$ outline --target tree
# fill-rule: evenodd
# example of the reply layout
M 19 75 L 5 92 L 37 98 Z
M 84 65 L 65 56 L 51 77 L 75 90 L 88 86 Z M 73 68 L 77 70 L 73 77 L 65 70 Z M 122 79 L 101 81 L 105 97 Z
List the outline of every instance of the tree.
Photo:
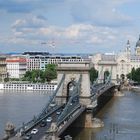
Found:
M 140 68 L 134 69 L 136 68 L 132 68 L 131 72 L 128 74 L 127 73 L 127 78 L 128 78 L 134 81 L 139 82 L 140 82 Z
M 22 81 L 28 81 L 36 83 L 37 82 L 45 82 L 45 80 L 43 79 L 45 79 L 43 74 L 45 73 L 41 70 L 33 70 L 31 71 L 27 71 L 22 79 L 24 80 Z
M 135 70 L 134 77 L 134 81 L 140 82 L 140 68 L 138 68 Z
M 46 74 L 44 74 L 46 78 L 46 79 L 49 83 L 50 81 L 57 78 L 57 76 L 56 65 L 54 64 L 49 64 L 46 66 L 45 73 Z
M 98 71 L 93 67 L 92 67 L 89 72 L 90 74 L 90 80 L 92 84 L 97 78 L 98 76 Z

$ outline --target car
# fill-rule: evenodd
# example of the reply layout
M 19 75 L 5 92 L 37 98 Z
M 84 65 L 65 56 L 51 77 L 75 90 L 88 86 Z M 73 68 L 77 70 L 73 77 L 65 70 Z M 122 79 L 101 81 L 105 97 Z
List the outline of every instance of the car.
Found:
M 57 111 L 56 114 L 59 115 L 62 113 L 59 111 Z
M 50 105 L 50 107 L 55 107 L 56 105 L 55 101 L 54 103 L 53 101 Z
M 46 121 L 44 120 L 42 120 L 41 124 L 40 122 L 40 127 L 45 127 L 46 125 Z
M 24 136 L 23 139 L 24 140 L 29 140 L 33 137 L 29 134 L 28 134 Z
M 46 121 L 47 122 L 52 122 L 52 117 L 48 117 Z
M 38 131 L 38 129 L 34 128 L 31 132 L 31 134 L 36 134 Z

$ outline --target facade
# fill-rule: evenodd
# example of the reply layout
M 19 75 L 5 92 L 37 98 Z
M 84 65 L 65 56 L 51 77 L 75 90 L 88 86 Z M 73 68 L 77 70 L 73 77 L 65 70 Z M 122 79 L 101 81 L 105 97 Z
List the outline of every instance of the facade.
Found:
M 7 74 L 6 61 L 6 56 L 1 55 L 0 58 L 0 81 L 4 81 L 5 78 L 7 78 Z
M 57 55 L 51 55 L 47 54 L 43 55 L 45 54 L 40 55 L 36 54 L 38 55 L 34 55 L 26 54 L 25 57 L 26 55 L 27 63 L 27 71 L 30 70 L 37 70 L 42 69 L 40 70 L 45 70 L 46 65 L 49 64 L 57 64 L 61 62 L 80 62 L 84 61 L 88 59 L 88 57 L 86 58 L 80 57 L 82 56 L 73 55 L 69 56 Z
M 135 53 L 133 55 L 132 51 L 131 53 L 130 44 L 128 40 L 127 43 L 125 47 L 125 50 L 117 54 L 111 53 L 113 54 L 106 54 L 108 53 L 102 54 L 95 54 L 91 56 L 90 57 L 90 58 L 95 69 L 99 71 L 99 75 L 100 75 L 99 79 L 103 80 L 104 78 L 104 72 L 106 71 L 111 72 L 112 77 L 112 81 L 116 81 L 120 79 L 127 79 L 127 74 L 131 72 L 132 68 L 136 68 L 135 69 L 140 67 L 140 36 L 138 40 L 136 43 L 135 49 Z
M 11 57 L 7 57 L 6 60 L 7 67 L 8 77 L 11 78 L 22 78 L 24 75 L 26 71 L 26 58 L 21 56 L 9 56 Z

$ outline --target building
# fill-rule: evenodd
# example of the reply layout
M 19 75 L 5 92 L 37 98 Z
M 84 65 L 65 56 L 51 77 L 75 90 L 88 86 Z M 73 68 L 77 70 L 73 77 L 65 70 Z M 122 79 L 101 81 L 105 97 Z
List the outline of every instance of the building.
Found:
M 5 78 L 7 78 L 7 74 L 6 61 L 6 56 L 2 55 L 0 57 L 0 81 L 4 81 Z
M 137 42 L 136 41 L 135 52 L 136 55 L 140 55 L 140 35 L 139 38 Z
M 26 56 L 27 62 L 27 71 L 30 70 L 28 71 L 35 70 L 39 70 L 37 69 L 45 70 L 46 66 L 49 64 L 56 64 L 56 65 L 60 62 L 79 62 L 84 61 L 88 59 L 88 57 L 84 57 L 75 55 L 52 55 L 44 53 L 43 54 L 33 53 L 33 55 L 30 51 L 30 54 L 26 54 L 24 53 L 25 58 Z
M 26 62 L 27 62 L 25 57 L 21 56 L 9 56 L 11 57 L 7 57 L 6 60 L 7 67 L 8 77 L 11 78 L 22 78 L 24 75 L 26 71 L 26 66 L 27 68 Z
M 120 52 L 118 54 L 110 53 L 106 54 L 108 53 L 102 54 L 95 54 L 89 57 L 91 59 L 92 63 L 95 68 L 95 69 L 99 71 L 99 75 L 100 75 L 99 79 L 103 80 L 104 79 L 104 75 L 105 71 L 108 71 L 112 73 L 112 81 L 117 81 L 119 79 L 127 79 L 127 74 L 131 72 L 132 68 L 136 68 L 135 69 L 140 67 L 140 36 L 138 40 L 136 43 L 135 49 L 135 53 L 133 53 L 131 52 L 131 48 L 129 40 L 128 39 L 127 43 L 125 47 L 125 50 Z

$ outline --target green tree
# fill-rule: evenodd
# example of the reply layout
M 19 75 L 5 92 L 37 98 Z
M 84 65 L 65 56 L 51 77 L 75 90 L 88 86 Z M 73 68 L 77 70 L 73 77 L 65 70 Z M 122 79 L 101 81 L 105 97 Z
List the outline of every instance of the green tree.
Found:
M 48 64 L 46 67 L 44 76 L 45 76 L 47 81 L 50 82 L 52 80 L 57 78 L 57 76 L 56 65 L 54 64 Z
M 128 74 L 127 73 L 127 78 L 128 78 L 134 81 L 139 82 L 140 82 L 140 68 L 134 69 L 136 68 L 132 68 L 131 72 Z
M 90 80 L 92 84 L 97 78 L 98 76 L 98 71 L 93 67 L 92 67 L 89 72 L 90 74 Z
M 140 82 L 140 68 L 138 68 L 135 70 L 134 77 L 134 81 Z
M 134 80 L 135 82 L 136 76 L 136 71 L 134 67 L 133 67 L 131 71 L 131 75 L 130 75 L 132 80 Z
M 26 71 L 26 72 L 23 78 L 21 79 L 24 81 L 31 81 L 32 77 L 32 71 Z

